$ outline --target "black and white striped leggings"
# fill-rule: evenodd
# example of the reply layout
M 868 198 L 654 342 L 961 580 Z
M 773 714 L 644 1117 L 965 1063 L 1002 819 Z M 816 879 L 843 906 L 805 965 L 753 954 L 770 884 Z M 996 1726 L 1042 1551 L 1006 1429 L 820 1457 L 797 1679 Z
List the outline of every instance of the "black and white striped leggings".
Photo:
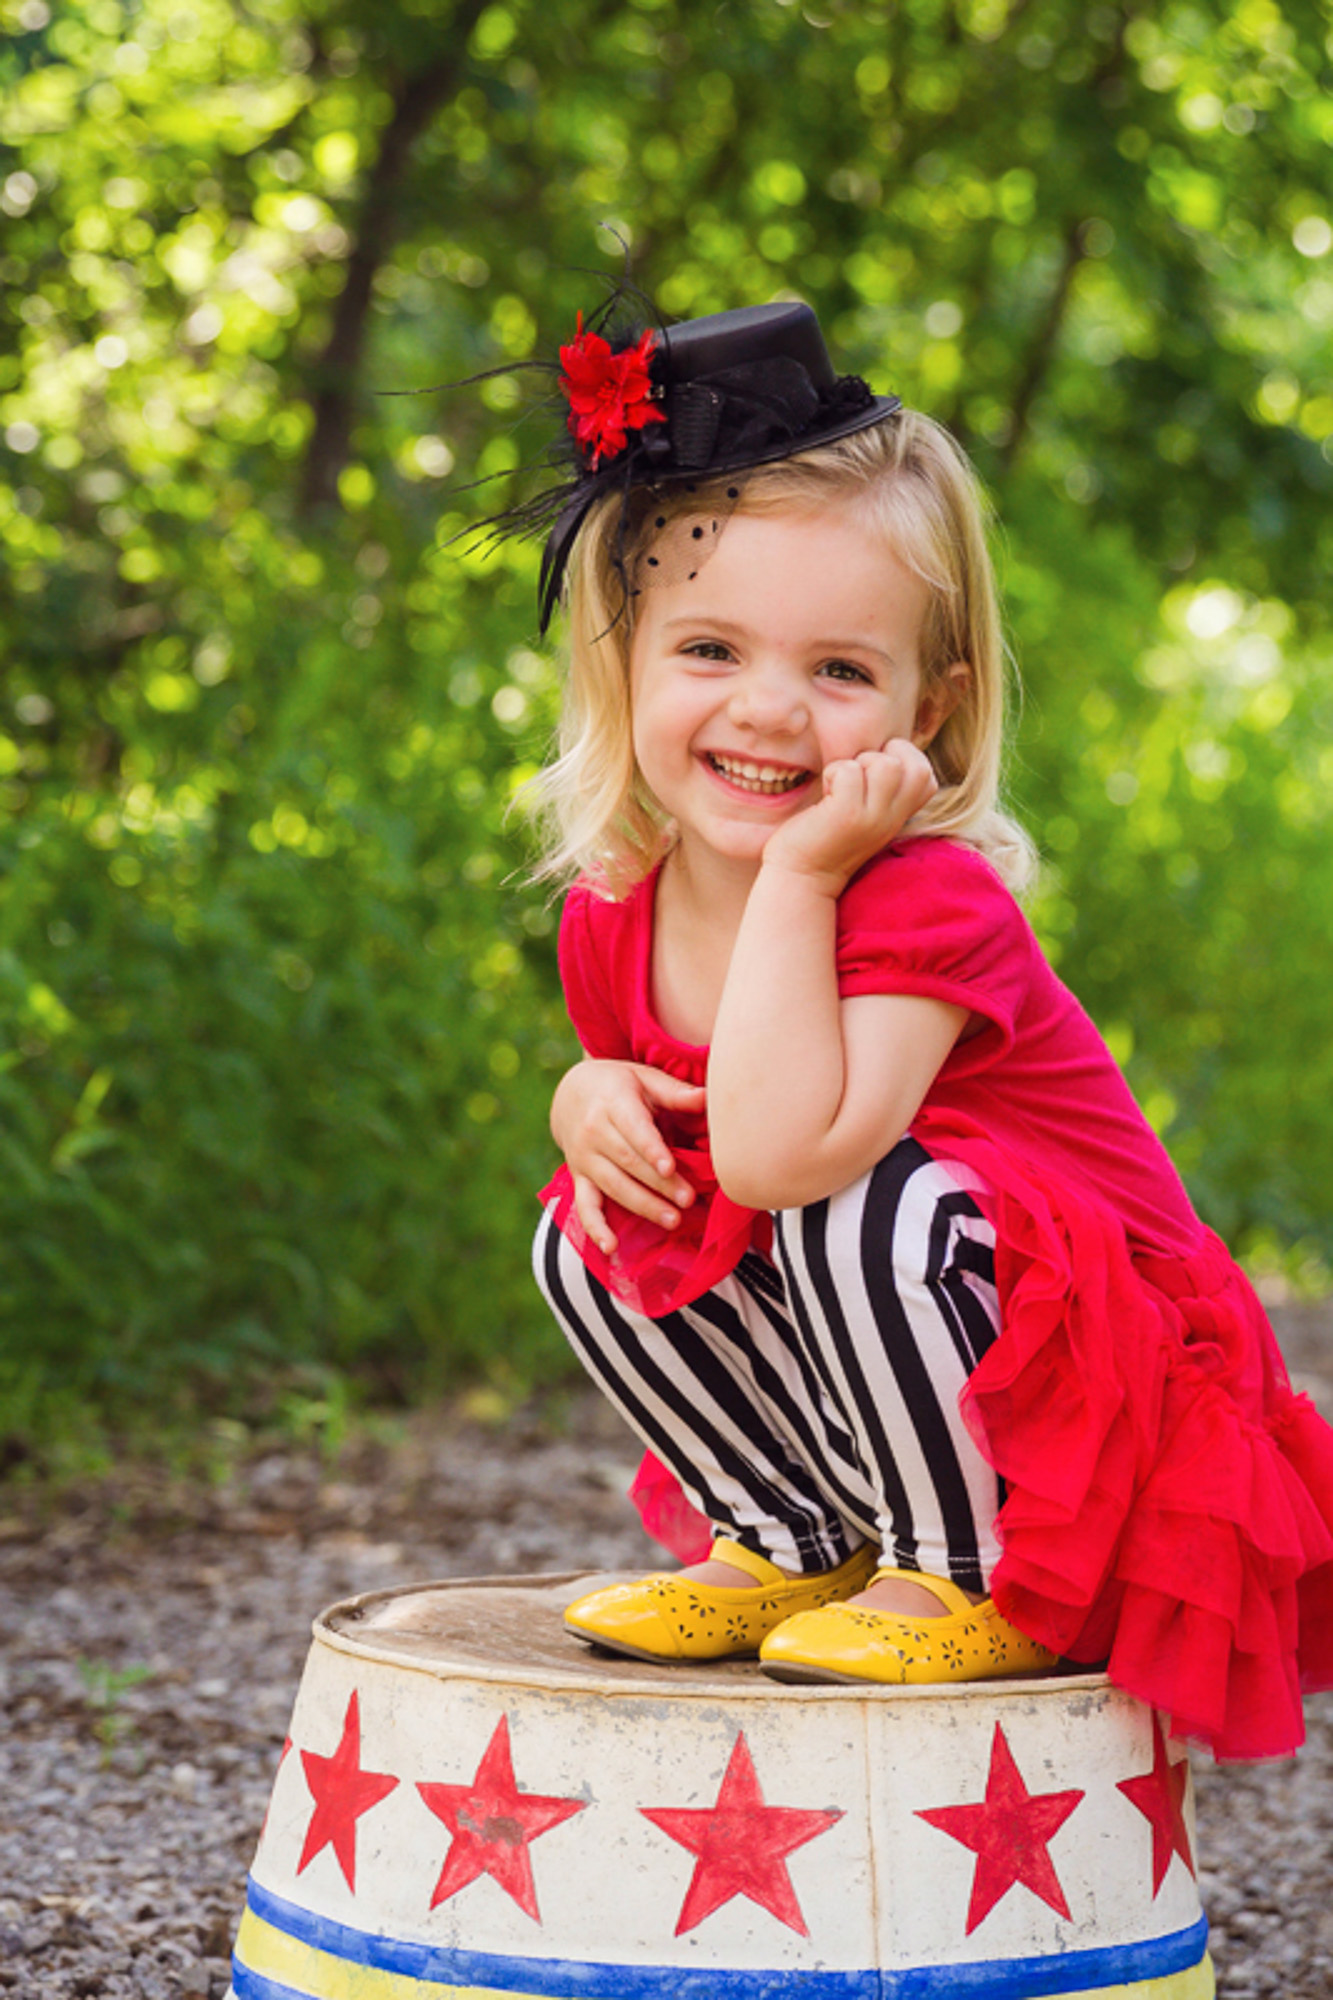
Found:
M 960 1391 L 998 1331 L 992 1231 L 954 1165 L 935 1160 L 915 1139 L 905 1138 L 863 1178 L 826 1200 L 774 1215 L 774 1262 L 751 1251 L 720 1285 L 679 1311 L 651 1320 L 620 1303 L 600 1284 L 546 1214 L 538 1231 L 534 1258 L 537 1280 L 585 1367 L 639 1437 L 676 1475 L 690 1499 L 718 1530 L 794 1573 L 836 1567 L 867 1539 L 880 1544 L 890 1565 L 949 1576 L 965 1589 L 984 1591 L 999 1553 L 994 1531 L 1000 1488 L 958 1415 Z

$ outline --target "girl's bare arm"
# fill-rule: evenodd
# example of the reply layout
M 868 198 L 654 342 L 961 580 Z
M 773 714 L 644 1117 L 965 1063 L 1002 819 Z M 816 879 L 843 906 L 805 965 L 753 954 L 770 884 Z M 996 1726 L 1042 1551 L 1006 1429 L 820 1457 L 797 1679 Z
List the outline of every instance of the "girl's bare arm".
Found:
M 967 1018 L 966 1009 L 919 995 L 870 995 L 840 1000 L 835 967 L 836 904 L 850 876 L 894 837 L 935 789 L 929 764 L 910 744 L 898 743 L 828 770 L 824 800 L 784 825 L 770 840 L 737 936 L 712 1041 L 708 1089 L 712 1157 L 722 1187 L 734 1200 L 758 1208 L 794 1207 L 822 1198 L 859 1177 L 902 1137 Z

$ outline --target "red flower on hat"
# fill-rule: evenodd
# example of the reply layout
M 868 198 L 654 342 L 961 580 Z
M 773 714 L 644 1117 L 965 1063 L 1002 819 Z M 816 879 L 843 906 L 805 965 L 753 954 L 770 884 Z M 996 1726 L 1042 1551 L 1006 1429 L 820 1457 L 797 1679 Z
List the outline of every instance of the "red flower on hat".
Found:
M 602 459 L 616 456 L 627 447 L 629 431 L 641 429 L 647 424 L 665 421 L 665 413 L 654 400 L 648 364 L 657 342 L 653 330 L 646 330 L 635 345 L 615 354 L 603 336 L 584 332 L 580 312 L 574 341 L 560 348 L 562 388 L 570 404 L 569 429 L 584 452 L 591 452 L 590 469 L 595 470 Z

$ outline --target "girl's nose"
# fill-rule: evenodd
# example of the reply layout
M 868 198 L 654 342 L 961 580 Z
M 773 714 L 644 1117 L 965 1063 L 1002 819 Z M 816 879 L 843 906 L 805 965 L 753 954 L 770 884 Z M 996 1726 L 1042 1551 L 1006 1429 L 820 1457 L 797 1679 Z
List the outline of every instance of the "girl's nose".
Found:
M 731 702 L 733 719 L 757 731 L 794 733 L 804 728 L 810 719 L 803 683 L 797 677 L 775 670 L 754 667 L 740 676 L 734 687 Z

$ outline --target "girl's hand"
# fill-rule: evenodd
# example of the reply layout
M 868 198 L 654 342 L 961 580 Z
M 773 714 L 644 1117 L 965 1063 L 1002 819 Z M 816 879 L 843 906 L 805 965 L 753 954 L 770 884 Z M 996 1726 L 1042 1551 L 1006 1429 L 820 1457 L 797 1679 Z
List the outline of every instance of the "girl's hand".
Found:
M 861 752 L 856 758 L 832 762 L 823 769 L 823 798 L 779 827 L 764 847 L 763 862 L 809 876 L 835 899 L 854 873 L 897 836 L 939 787 L 926 754 L 904 739 L 891 739 L 882 750 Z
M 658 1109 L 682 1113 L 701 1113 L 705 1102 L 705 1088 L 688 1084 L 659 1069 L 630 1062 L 586 1058 L 568 1072 L 557 1087 L 552 1103 L 551 1131 L 573 1174 L 576 1214 L 591 1239 L 609 1257 L 618 1242 L 605 1217 L 604 1197 L 669 1229 L 677 1226 L 680 1212 L 694 1200 L 693 1190 L 676 1170 L 674 1158 L 660 1135 L 653 1112 Z

